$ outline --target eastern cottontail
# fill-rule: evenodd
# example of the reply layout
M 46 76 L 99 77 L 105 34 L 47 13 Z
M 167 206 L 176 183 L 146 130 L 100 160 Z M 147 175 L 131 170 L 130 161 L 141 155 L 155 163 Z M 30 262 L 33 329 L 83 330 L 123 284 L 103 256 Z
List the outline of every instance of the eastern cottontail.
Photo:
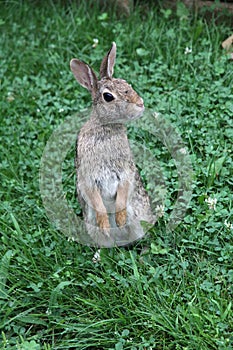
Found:
M 91 240 L 95 245 L 108 247 L 116 245 L 126 245 L 142 237 L 144 233 L 140 221 L 153 223 L 154 219 L 151 211 L 148 194 L 143 187 L 139 174 L 133 160 L 126 132 L 125 122 L 138 118 L 143 114 L 144 106 L 142 99 L 125 80 L 112 78 L 116 54 L 116 46 L 114 42 L 111 48 L 101 63 L 99 80 L 90 66 L 77 59 L 71 59 L 70 66 L 72 71 L 79 84 L 89 90 L 92 96 L 93 106 L 90 118 L 81 129 L 78 136 L 77 145 L 76 167 L 77 171 L 77 192 L 79 201 L 82 207 L 86 227 Z

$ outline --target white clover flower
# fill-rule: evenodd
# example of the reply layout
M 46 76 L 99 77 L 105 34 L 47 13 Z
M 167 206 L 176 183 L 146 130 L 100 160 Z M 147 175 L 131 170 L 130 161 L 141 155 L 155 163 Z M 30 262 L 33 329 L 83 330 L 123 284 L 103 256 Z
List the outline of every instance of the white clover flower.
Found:
M 192 49 L 188 47 L 186 47 L 184 53 L 186 55 L 192 53 Z
M 67 241 L 68 239 L 68 242 L 74 242 L 75 241 L 74 237 L 68 237 Z
M 231 229 L 233 229 L 233 224 L 232 224 L 226 220 L 225 219 L 224 224 L 226 227 L 226 228 Z
M 60 113 L 64 112 L 64 108 L 60 108 L 58 112 Z
M 101 261 L 100 253 L 100 249 L 98 249 L 95 253 L 92 259 L 93 262 L 96 263 Z
M 157 205 L 155 209 L 156 213 L 158 218 L 163 217 L 165 213 L 165 206 L 163 205 Z
M 52 313 L 51 309 L 49 307 L 46 311 L 47 316 L 48 315 L 51 315 Z
M 7 101 L 10 102 L 14 101 L 15 99 L 14 95 L 12 94 L 14 93 L 8 92 Z
M 216 208 L 217 199 L 215 198 L 207 197 L 209 198 L 205 199 L 206 204 L 207 203 L 210 210 L 215 210 Z
M 180 151 L 180 153 L 186 155 L 188 153 L 186 148 L 182 148 L 178 151 Z
M 95 38 L 93 39 L 93 43 L 92 47 L 94 48 L 98 45 L 99 41 L 97 38 Z

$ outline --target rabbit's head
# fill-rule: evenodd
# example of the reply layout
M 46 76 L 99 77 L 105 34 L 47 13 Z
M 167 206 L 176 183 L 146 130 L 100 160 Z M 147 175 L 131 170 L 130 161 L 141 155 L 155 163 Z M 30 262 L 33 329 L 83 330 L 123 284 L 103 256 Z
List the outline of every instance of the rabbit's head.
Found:
M 116 53 L 116 45 L 114 42 L 111 48 L 102 61 L 100 69 L 100 80 L 98 80 L 96 74 L 89 65 L 77 59 L 71 59 L 70 66 L 72 71 L 79 84 L 89 90 L 92 96 L 93 104 L 93 116 L 98 118 L 101 123 L 121 123 L 138 118 L 142 115 L 144 108 L 143 100 L 124 79 L 113 79 L 113 75 Z

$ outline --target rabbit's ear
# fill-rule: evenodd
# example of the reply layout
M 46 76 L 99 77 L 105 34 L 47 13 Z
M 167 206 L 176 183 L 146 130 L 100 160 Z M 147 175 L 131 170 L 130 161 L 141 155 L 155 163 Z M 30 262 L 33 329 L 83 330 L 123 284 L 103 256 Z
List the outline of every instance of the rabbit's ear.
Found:
M 105 77 L 111 79 L 113 75 L 114 69 L 115 60 L 116 56 L 116 45 L 114 41 L 111 48 L 109 51 L 102 61 L 100 68 L 100 75 L 101 79 Z
M 70 68 L 79 84 L 90 91 L 91 93 L 95 93 L 97 88 L 97 82 L 98 80 L 93 70 L 88 65 L 81 61 L 77 59 L 72 59 L 70 63 Z

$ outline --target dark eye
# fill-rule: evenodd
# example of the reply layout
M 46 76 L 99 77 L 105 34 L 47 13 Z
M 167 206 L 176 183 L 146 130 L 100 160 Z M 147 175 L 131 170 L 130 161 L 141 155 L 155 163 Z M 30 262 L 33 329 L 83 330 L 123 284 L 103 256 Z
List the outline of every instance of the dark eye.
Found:
M 107 92 L 103 94 L 104 99 L 106 102 L 110 102 L 114 100 L 114 96 L 110 93 L 107 93 Z

